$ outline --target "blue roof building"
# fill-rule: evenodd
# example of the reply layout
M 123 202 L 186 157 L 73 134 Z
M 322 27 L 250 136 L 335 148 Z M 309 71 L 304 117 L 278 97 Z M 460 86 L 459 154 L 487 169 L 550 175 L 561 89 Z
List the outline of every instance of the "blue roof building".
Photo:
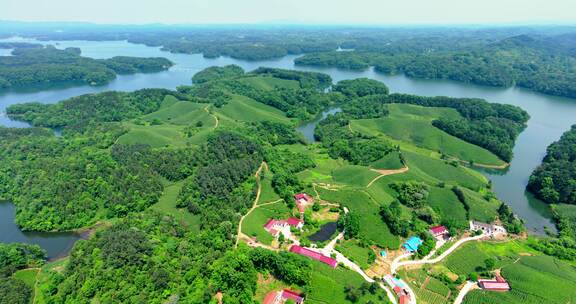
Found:
M 423 242 L 420 238 L 416 236 L 411 236 L 403 245 L 403 246 L 406 250 L 410 252 L 414 252 L 418 250 L 418 248 Z

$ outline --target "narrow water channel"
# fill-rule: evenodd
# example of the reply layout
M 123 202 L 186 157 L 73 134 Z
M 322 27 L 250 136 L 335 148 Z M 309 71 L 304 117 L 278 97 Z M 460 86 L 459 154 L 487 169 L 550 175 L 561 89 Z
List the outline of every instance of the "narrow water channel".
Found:
M 383 82 L 390 87 L 391 92 L 407 93 L 428 96 L 475 97 L 494 102 L 518 105 L 527 111 L 531 116 L 528 126 L 518 139 L 514 151 L 515 155 L 508 170 L 500 173 L 485 173 L 493 182 L 494 190 L 498 197 L 512 207 L 515 212 L 524 219 L 530 232 L 542 233 L 544 226 L 553 227 L 548 206 L 524 191 L 530 174 L 535 167 L 539 165 L 548 145 L 559 138 L 571 125 L 576 123 L 576 100 L 545 95 L 518 88 L 495 88 L 466 84 L 445 80 L 414 80 L 401 75 L 389 76 L 377 73 L 372 69 L 364 71 L 345 71 L 332 68 L 316 68 L 295 66 L 293 60 L 298 56 L 287 56 L 279 59 L 262 61 L 245 61 L 224 57 L 213 59 L 204 58 L 199 54 L 174 54 L 162 51 L 157 47 L 148 47 L 121 41 L 42 41 L 41 43 L 55 45 L 60 48 L 71 47 L 80 47 L 84 56 L 95 58 L 108 58 L 116 56 L 165 57 L 173 61 L 175 65 L 167 71 L 147 74 L 121 75 L 107 85 L 98 87 L 82 86 L 60 86 L 44 88 L 40 91 L 23 90 L 0 93 L 0 125 L 25 128 L 27 124 L 10 120 L 5 116 L 5 108 L 12 104 L 33 101 L 47 103 L 51 103 L 78 95 L 112 90 L 129 91 L 150 87 L 174 89 L 179 85 L 190 84 L 192 75 L 206 67 L 236 64 L 248 71 L 261 66 L 322 72 L 331 75 L 334 81 L 364 77 L 375 79 Z M 3 227 L 0 234 L 0 242 L 12 242 L 17 240 L 21 242 L 39 243 L 52 253 L 65 250 L 70 244 L 49 235 L 24 233 L 18 238 L 8 236 Z M 314 130 L 316 123 L 336 109 L 329 109 L 313 121 L 298 127 L 309 141 L 314 141 Z M 13 209 L 0 207 L 0 217 L 2 224 L 15 222 Z M 0 41 L 20 41 L 39 42 L 31 39 L 11 38 Z

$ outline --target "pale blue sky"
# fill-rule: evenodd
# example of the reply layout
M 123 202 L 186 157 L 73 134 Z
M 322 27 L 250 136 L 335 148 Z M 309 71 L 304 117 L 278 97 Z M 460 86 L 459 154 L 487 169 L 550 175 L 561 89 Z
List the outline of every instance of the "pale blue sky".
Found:
M 268 22 L 283 23 L 378 24 L 447 24 L 456 23 L 465 24 L 488 23 L 576 23 L 576 0 L 0 0 L 0 20 L 45 21 L 84 21 L 102 23 L 186 23 L 195 24 L 218 23 L 264 23 Z

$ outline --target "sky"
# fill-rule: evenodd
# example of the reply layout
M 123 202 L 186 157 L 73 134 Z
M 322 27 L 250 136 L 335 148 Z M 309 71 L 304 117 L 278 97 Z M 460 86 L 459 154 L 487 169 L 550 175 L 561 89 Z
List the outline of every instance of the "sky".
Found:
M 37 21 L 80 21 L 111 24 L 141 24 L 154 23 L 177 24 L 221 24 L 298 23 L 321 24 L 497 24 L 523 23 L 540 24 L 576 23 L 576 0 L 96 0 L 0 0 L 0 20 Z

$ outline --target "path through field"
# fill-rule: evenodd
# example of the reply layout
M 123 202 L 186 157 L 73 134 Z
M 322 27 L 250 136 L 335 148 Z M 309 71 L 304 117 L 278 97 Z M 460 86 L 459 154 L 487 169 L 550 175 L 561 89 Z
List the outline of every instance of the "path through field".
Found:
M 215 121 L 215 126 L 214 124 L 213 130 L 216 129 L 219 125 L 219 120 L 217 116 L 213 114 L 208 110 L 209 106 L 206 106 L 204 109 L 204 111 L 210 115 Z
M 379 173 L 380 175 L 376 177 L 371 181 L 369 183 L 367 186 L 367 188 L 369 187 L 375 182 L 379 179 L 385 176 L 403 173 L 409 171 L 409 167 L 407 166 L 404 167 L 399 169 L 390 170 L 386 170 L 370 169 L 372 171 Z
M 245 217 L 249 214 L 257 207 L 258 203 L 261 193 L 262 188 L 260 180 L 260 174 L 264 167 L 268 171 L 268 167 L 267 162 L 263 161 L 258 169 L 255 174 L 256 182 L 258 186 L 257 192 L 255 197 L 254 202 L 250 210 L 244 215 L 241 218 L 238 225 L 237 235 L 235 245 L 235 247 L 237 247 L 240 239 L 243 234 L 241 231 L 242 224 Z

